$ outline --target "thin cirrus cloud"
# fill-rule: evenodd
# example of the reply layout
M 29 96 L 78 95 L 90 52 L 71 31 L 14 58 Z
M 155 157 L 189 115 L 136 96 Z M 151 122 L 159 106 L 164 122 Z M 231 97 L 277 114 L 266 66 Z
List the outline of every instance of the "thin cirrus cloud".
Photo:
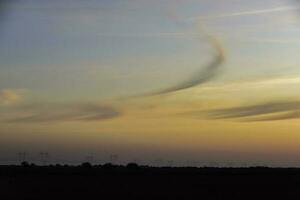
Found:
M 295 6 L 284 6 L 282 7 L 278 7 L 266 9 L 252 10 L 237 12 L 230 13 L 224 14 L 215 15 L 207 16 L 202 16 L 189 18 L 189 20 L 197 20 L 202 19 L 200 20 L 209 19 L 214 19 L 230 17 L 246 16 L 255 15 L 259 15 L 272 13 L 288 11 L 296 11 L 300 9 L 299 7 Z
M 210 119 L 232 119 L 240 121 L 269 121 L 281 120 L 296 119 L 300 118 L 300 101 L 283 101 L 281 102 L 275 102 L 265 103 L 247 106 L 241 106 L 223 109 L 218 109 L 206 111 L 206 117 Z M 194 115 L 198 113 L 190 113 Z
M 43 103 L 45 104 L 26 104 L 15 107 L 13 112 L 18 114 L 16 116 L 5 120 L 4 121 L 12 123 L 35 123 L 54 122 L 77 121 L 97 121 L 106 120 L 110 119 L 115 118 L 121 115 L 121 112 L 115 108 L 110 106 L 94 104 L 83 104 L 85 103 L 79 104 L 49 104 Z

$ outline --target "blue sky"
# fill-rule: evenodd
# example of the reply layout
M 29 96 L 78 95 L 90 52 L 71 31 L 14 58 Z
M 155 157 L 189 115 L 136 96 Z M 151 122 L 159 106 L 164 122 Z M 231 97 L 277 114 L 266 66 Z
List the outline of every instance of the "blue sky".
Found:
M 84 90 L 90 90 L 87 95 L 95 93 L 89 89 L 93 85 L 114 85 L 110 90 L 115 90 L 114 95 L 121 91 L 116 88 L 122 86 L 123 81 L 138 82 L 140 78 L 146 80 L 144 89 L 134 87 L 135 83 L 129 83 L 127 90 L 132 93 L 149 90 L 176 82 L 179 74 L 187 76 L 204 60 L 208 60 L 210 56 L 209 44 L 201 39 L 201 33 L 196 33 L 197 18 L 203 18 L 211 34 L 219 36 L 228 51 L 228 59 L 222 79 L 257 76 L 271 75 L 286 66 L 294 73 L 294 67 L 299 64 L 292 60 L 296 57 L 300 46 L 298 39 L 299 31 L 295 13 L 294 4 L 276 0 L 254 1 L 184 1 L 136 1 L 90 1 L 86 3 L 79 1 L 25 1 L 12 2 L 2 24 L 0 55 L 1 62 L 0 69 L 2 74 L 1 81 L 2 89 L 7 87 L 46 90 L 56 90 L 60 87 L 70 90 L 70 86 Z M 120 75 L 109 82 L 101 80 L 109 78 L 101 76 L 103 70 Z M 131 75 L 131 80 L 122 80 L 123 73 L 127 72 L 137 75 Z M 148 71 L 157 71 L 161 83 L 157 83 L 155 76 Z M 107 96 L 111 95 L 108 88 L 98 96 Z M 99 77 L 90 77 L 90 71 L 96 71 Z M 192 33 L 200 35 L 200 40 L 193 38 Z M 151 63 L 145 63 L 145 60 L 156 60 Z M 240 63 L 248 63 L 241 69 Z M 170 72 L 174 76 L 167 76 Z M 292 41 L 294 46 L 289 46 Z M 87 85 L 86 89 L 81 85 Z

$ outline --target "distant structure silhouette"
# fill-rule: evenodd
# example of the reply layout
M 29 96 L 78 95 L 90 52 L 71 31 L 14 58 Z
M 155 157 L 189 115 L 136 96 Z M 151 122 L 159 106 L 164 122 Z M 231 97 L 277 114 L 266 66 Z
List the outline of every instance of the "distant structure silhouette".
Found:
M 94 157 L 91 155 L 89 155 L 85 157 L 85 161 L 89 163 L 93 163 L 94 161 Z
M 225 166 L 230 167 L 234 167 L 234 164 L 231 162 L 227 162 L 225 165 Z
M 154 163 L 155 165 L 159 167 L 162 166 L 163 162 L 164 161 L 160 158 L 159 158 L 155 160 Z
M 132 170 L 136 170 L 140 169 L 140 167 L 137 163 L 131 162 L 132 163 L 128 163 L 126 166 L 126 168 Z
M 18 158 L 20 163 L 28 161 L 27 160 L 27 154 L 28 156 L 27 152 L 19 152 L 18 154 Z
M 219 163 L 215 161 L 211 161 L 209 164 L 209 167 L 219 167 Z
M 92 168 L 93 167 L 91 163 L 87 162 L 85 162 L 81 164 L 81 167 L 86 168 Z
M 169 160 L 168 162 L 168 166 L 171 167 L 173 167 L 174 163 L 174 161 L 173 160 Z
M 43 165 L 47 165 L 48 160 L 49 156 L 49 153 L 47 152 L 40 152 L 39 154 L 40 156 L 42 166 Z
M 131 163 L 136 163 L 137 165 L 141 165 L 142 163 L 140 159 L 139 158 L 135 158 Z
M 30 165 L 27 161 L 23 161 L 22 163 L 21 161 L 21 166 L 24 167 L 30 167 Z M 32 166 L 33 166 L 33 165 L 32 164 Z
M 116 164 L 118 160 L 118 158 L 119 158 L 117 154 L 113 154 L 111 155 L 110 156 L 110 161 L 112 164 Z

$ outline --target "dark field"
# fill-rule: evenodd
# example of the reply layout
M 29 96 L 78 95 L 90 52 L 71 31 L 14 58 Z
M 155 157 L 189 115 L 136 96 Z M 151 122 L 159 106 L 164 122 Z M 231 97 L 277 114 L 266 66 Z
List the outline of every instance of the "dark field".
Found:
M 267 168 L 263 167 L 243 168 L 167 168 L 169 167 L 158 168 L 142 166 L 143 167 L 132 164 L 126 167 L 109 165 L 90 166 L 88 163 L 81 166 L 32 166 L 28 165 L 20 166 L 0 166 L 0 186 L 1 190 L 0 197 L 1 200 L 20 199 L 115 199 L 221 199 L 299 199 L 300 195 L 300 169 L 294 168 Z

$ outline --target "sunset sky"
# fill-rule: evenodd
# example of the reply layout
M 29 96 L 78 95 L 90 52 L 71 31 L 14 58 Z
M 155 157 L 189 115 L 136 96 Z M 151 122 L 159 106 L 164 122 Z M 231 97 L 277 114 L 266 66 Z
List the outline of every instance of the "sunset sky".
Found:
M 14 0 L 0 3 L 0 163 L 18 163 L 18 152 L 27 152 L 27 160 L 34 162 L 39 162 L 39 152 L 50 152 L 50 162 L 81 162 L 93 155 L 93 162 L 108 162 L 110 155 L 118 155 L 118 163 L 133 161 L 152 165 L 172 162 L 176 165 L 247 165 L 300 166 L 300 6 L 295 1 L 279 0 L 94 0 L 87 1 L 75 0 L 51 1 L 47 0 Z

